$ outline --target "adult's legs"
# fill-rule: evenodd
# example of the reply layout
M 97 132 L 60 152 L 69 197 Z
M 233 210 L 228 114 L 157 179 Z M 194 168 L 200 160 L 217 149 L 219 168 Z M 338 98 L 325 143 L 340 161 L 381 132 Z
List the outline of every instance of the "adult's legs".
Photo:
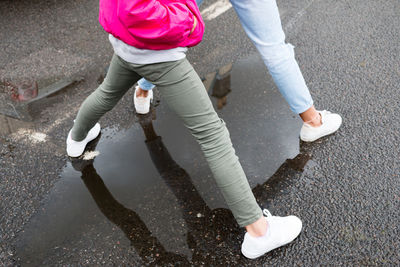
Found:
M 302 140 L 314 140 L 326 135 L 334 132 L 340 127 L 341 119 L 338 114 L 324 113 L 325 118 L 315 109 L 311 96 L 294 56 L 293 46 L 285 43 L 285 35 L 282 28 L 278 9 L 275 0 L 253 0 L 247 1 L 235 0 L 231 0 L 232 4 L 235 9 L 246 32 L 259 51 L 277 86 L 289 105 L 293 112 L 297 113 L 305 123 L 302 128 L 300 136 Z M 138 87 L 135 93 L 137 97 L 142 97 L 146 98 L 148 95 L 148 90 L 154 88 L 148 81 L 141 79 Z M 311 134 L 311 139 L 304 137 Z M 313 129 L 313 127 L 317 127 L 320 129 Z M 202 1 L 198 1 L 199 6 Z M 319 128 L 324 123 L 324 127 Z
M 304 123 L 301 129 L 300 136 L 301 140 L 311 142 L 336 131 L 340 126 L 342 122 L 340 115 L 331 113 L 326 111 L 317 112 L 313 105 L 313 101 L 307 86 L 294 56 L 294 47 L 290 44 L 286 44 L 276 0 L 230 0 L 237 13 L 245 31 L 260 53 L 264 62 L 268 69 L 278 88 L 288 103 L 292 111 L 299 114 Z
M 279 12 L 275 0 L 251 0 L 247 1 L 237 0 L 231 0 L 233 6 L 239 17 L 244 29 L 259 51 L 281 93 L 289 104 L 293 112 L 300 114 L 305 112 L 313 107 L 313 101 L 307 86 L 294 56 L 293 46 L 285 43 L 285 35 L 282 28 Z M 144 90 L 154 89 L 154 85 L 142 78 L 138 83 L 140 88 Z M 304 119 L 308 121 L 310 117 L 305 114 Z
M 155 85 L 145 79 L 146 78 L 141 78 L 138 82 L 138 86 L 143 90 L 145 91 L 152 90 L 155 86 Z
M 292 44 L 285 44 L 285 35 L 282 28 L 279 12 L 275 0 L 250 0 L 246 1 L 236 0 L 230 0 L 241 22 L 246 33 L 253 42 L 260 53 L 264 62 L 281 93 L 289 104 L 292 111 L 298 114 L 302 113 L 312 107 L 313 103 L 310 93 L 294 56 L 294 50 Z
M 142 79 L 138 80 L 138 85 L 135 91 L 136 97 L 139 98 L 147 98 L 150 90 L 154 89 L 155 85 L 148 81 L 144 78 L 140 78 Z M 150 101 L 147 102 L 149 102 L 148 105 L 150 105 Z M 136 105 L 135 106 L 136 108 Z
M 131 70 L 127 64 L 121 60 L 118 56 L 114 54 L 107 74 L 103 82 L 82 104 L 79 111 L 72 129 L 71 136 L 74 141 L 80 141 L 84 139 L 90 130 L 106 112 L 112 109 L 127 91 L 140 77 L 138 74 Z

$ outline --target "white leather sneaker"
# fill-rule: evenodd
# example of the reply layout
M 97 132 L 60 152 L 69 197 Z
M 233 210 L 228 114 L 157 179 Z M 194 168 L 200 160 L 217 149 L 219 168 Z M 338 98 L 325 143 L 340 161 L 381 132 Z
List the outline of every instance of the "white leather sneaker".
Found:
M 67 152 L 68 156 L 73 157 L 78 157 L 82 155 L 84 151 L 86 146 L 89 142 L 93 140 L 99 135 L 101 128 L 99 123 L 96 123 L 95 126 L 90 129 L 85 139 L 81 141 L 74 141 L 71 136 L 71 129 L 68 135 L 66 143 L 67 145 Z
M 148 90 L 148 94 L 147 97 L 136 97 L 136 91 L 137 91 L 139 87 L 137 86 L 135 87 L 134 98 L 134 102 L 135 108 L 137 113 L 142 114 L 146 114 L 149 112 L 150 108 L 150 103 L 152 102 L 153 98 L 153 90 Z
M 320 138 L 328 135 L 333 133 L 338 130 L 342 123 L 342 119 L 340 115 L 339 114 L 335 114 L 325 110 L 321 111 L 317 111 L 320 113 L 321 117 L 322 125 L 318 127 L 314 127 L 304 122 L 300 132 L 300 139 L 305 142 L 312 142 Z
M 250 259 L 254 259 L 259 257 L 272 250 L 285 245 L 289 243 L 295 239 L 300 233 L 302 228 L 302 222 L 298 217 L 294 216 L 288 216 L 284 217 L 272 216 L 268 210 L 264 209 L 263 212 L 268 225 L 267 231 L 265 235 L 260 237 L 254 237 L 247 233 L 245 234 L 244 239 L 241 250 L 242 254 L 246 257 Z

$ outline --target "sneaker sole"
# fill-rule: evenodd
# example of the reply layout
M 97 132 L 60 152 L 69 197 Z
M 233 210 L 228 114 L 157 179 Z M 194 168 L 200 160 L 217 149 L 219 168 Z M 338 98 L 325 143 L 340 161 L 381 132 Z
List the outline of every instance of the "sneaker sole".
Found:
M 294 239 L 288 242 L 277 247 L 275 247 L 271 249 L 264 252 L 261 252 L 257 254 L 253 254 L 245 252 L 242 248 L 241 252 L 243 255 L 244 256 L 249 259 L 255 259 L 260 257 L 268 253 L 273 250 L 277 249 L 277 248 L 285 246 L 289 244 L 295 240 L 298 236 L 297 235 Z
M 244 256 L 249 259 L 255 259 L 269 252 L 270 251 L 265 252 L 265 253 L 253 255 L 245 253 L 242 249 L 241 252 L 243 255 Z
M 329 135 L 333 134 L 339 129 L 342 124 L 342 121 L 338 126 L 337 128 L 330 132 L 320 136 L 313 138 L 308 138 L 300 136 L 300 140 L 304 142 L 313 142 L 319 139 Z

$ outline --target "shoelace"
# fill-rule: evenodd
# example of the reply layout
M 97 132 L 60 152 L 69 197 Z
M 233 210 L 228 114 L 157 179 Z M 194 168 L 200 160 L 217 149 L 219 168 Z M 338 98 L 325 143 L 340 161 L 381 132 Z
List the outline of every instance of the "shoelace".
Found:
M 269 210 L 265 209 L 263 209 L 263 213 L 265 217 L 272 217 L 272 215 Z

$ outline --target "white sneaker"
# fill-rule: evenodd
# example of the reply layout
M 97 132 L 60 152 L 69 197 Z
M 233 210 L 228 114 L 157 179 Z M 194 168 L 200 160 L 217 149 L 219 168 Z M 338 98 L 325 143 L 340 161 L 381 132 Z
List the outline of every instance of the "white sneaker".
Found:
M 340 115 L 339 114 L 335 114 L 325 110 L 323 111 L 319 111 L 319 112 L 321 116 L 322 125 L 318 127 L 314 127 L 304 122 L 300 132 L 300 139 L 305 142 L 312 142 L 322 137 L 333 133 L 338 130 L 342 123 L 342 119 Z
M 137 113 L 142 114 L 146 114 L 149 112 L 150 108 L 150 103 L 152 102 L 153 98 L 153 90 L 148 90 L 148 94 L 147 97 L 136 97 L 136 91 L 137 91 L 139 87 L 137 86 L 135 87 L 134 98 L 134 102 L 135 108 Z
M 85 139 L 81 141 L 74 141 L 71 137 L 71 130 L 68 135 L 66 143 L 67 145 L 67 152 L 68 156 L 73 157 L 78 157 L 82 155 L 84 151 L 87 144 L 98 136 L 100 132 L 100 124 L 96 123 L 94 127 L 90 129 Z
M 265 235 L 260 237 L 254 237 L 247 233 L 245 234 L 244 239 L 241 250 L 242 254 L 246 257 L 250 259 L 254 259 L 259 257 L 272 250 L 287 244 L 294 240 L 300 233 L 302 228 L 302 222 L 298 217 L 294 216 L 280 217 L 276 216 L 272 216 L 268 210 L 264 209 L 263 212 L 268 225 L 267 231 Z

